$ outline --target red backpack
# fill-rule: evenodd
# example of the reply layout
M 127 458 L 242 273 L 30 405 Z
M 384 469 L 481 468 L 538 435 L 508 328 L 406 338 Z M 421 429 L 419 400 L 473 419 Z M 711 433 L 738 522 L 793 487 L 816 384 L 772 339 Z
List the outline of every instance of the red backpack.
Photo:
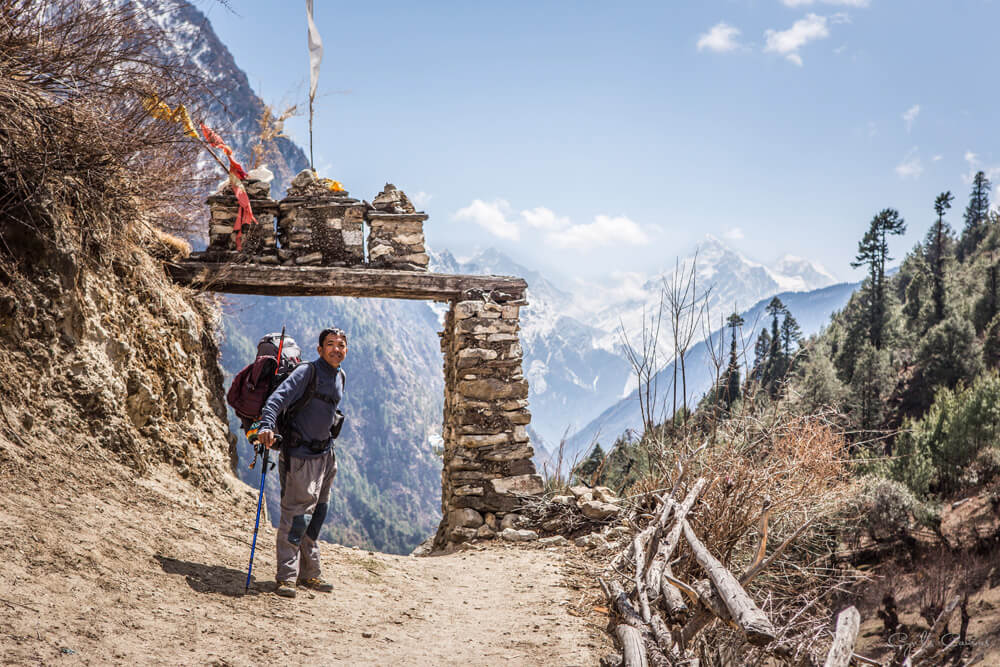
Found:
M 256 359 L 236 374 L 227 394 L 227 402 L 241 419 L 245 428 L 259 419 L 263 406 L 270 395 L 301 361 L 301 349 L 290 336 L 285 335 L 282 344 L 280 332 L 265 335 L 258 343 Z M 280 367 L 277 359 L 279 343 L 281 347 L 281 358 Z

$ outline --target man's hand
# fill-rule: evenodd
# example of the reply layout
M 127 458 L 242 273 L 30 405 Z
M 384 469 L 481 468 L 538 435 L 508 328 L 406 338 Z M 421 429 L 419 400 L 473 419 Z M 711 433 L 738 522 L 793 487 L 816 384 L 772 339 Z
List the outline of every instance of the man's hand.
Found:
M 276 448 L 276 444 L 275 434 L 270 429 L 262 429 L 258 432 L 257 437 L 258 441 L 264 446 L 270 448 Z

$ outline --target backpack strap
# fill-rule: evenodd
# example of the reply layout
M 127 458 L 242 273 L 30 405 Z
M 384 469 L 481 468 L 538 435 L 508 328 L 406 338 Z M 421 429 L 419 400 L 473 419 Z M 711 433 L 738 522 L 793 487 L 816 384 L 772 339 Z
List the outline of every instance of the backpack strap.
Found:
M 307 372 L 309 376 L 303 395 L 292 405 L 285 411 L 286 418 L 289 424 L 294 416 L 312 400 L 316 392 L 316 372 L 315 367 L 312 362 L 305 362 L 309 368 Z

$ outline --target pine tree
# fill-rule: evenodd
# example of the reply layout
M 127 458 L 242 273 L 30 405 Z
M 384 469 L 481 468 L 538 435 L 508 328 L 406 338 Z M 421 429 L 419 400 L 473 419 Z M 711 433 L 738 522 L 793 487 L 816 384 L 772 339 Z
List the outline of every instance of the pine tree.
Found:
M 933 314 L 929 325 L 932 326 L 945 318 L 945 262 L 951 251 L 953 239 L 950 227 L 943 219 L 944 212 L 951 207 L 951 203 L 954 198 L 949 190 L 938 195 L 933 206 L 939 218 L 928 233 L 925 245 L 924 257 L 930 271 L 932 288 Z
M 591 483 L 595 473 L 600 467 L 604 461 L 605 454 L 599 442 L 597 443 L 587 458 L 578 467 L 576 472 L 578 480 L 587 484 Z
M 779 316 L 787 312 L 786 308 L 778 297 L 774 297 L 766 308 L 767 313 L 772 316 L 769 350 L 762 380 L 764 385 L 771 396 L 776 396 L 779 384 L 787 369 L 787 360 L 782 351 L 782 341 L 779 322 Z
M 869 229 L 859 243 L 857 258 L 850 265 L 855 268 L 866 265 L 869 271 L 868 328 L 869 341 L 876 350 L 882 349 L 886 322 L 887 306 L 885 283 L 885 265 L 890 260 L 887 236 L 892 235 L 902 235 L 905 231 L 905 222 L 895 209 L 885 209 L 872 218 Z
M 799 344 L 801 340 L 802 334 L 801 329 L 794 317 L 787 310 L 781 326 L 781 332 L 785 358 L 791 359 L 791 347 L 792 343 Z
M 973 322 L 977 334 L 982 334 L 992 320 L 1000 311 L 1000 274 L 1000 267 L 995 263 L 988 266 L 984 293 L 976 302 L 973 308 Z
M 986 235 L 989 219 L 989 194 L 991 183 L 982 170 L 975 174 L 969 203 L 964 213 L 965 226 L 958 247 L 958 258 L 961 262 L 972 253 Z
M 749 378 L 759 383 L 762 382 L 764 373 L 766 368 L 767 358 L 771 345 L 771 338 L 766 328 L 761 330 L 755 344 L 755 356 L 752 370 Z
M 731 344 L 729 364 L 723 382 L 723 392 L 722 401 L 727 407 L 731 407 L 740 397 L 740 376 L 739 361 L 737 351 L 737 331 L 746 321 L 737 313 L 732 313 L 727 320 L 727 325 L 731 330 Z

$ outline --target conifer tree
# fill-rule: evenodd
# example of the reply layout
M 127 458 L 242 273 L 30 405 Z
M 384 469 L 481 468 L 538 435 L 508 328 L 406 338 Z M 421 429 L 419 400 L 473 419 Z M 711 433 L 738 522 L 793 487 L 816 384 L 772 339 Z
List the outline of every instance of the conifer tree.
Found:
M 577 476 L 578 480 L 588 484 L 592 482 L 594 474 L 599 468 L 604 460 L 605 454 L 599 442 L 597 443 L 587 458 L 581 463 L 577 469 Z
M 950 253 L 953 242 L 952 233 L 949 225 L 942 219 L 946 210 L 951 208 L 951 202 L 955 199 L 949 190 L 938 195 L 933 206 L 939 218 L 929 231 L 925 244 L 925 259 L 930 272 L 932 289 L 933 313 L 929 325 L 933 326 L 945 318 L 945 262 Z
M 732 313 L 727 320 L 727 325 L 731 330 L 731 346 L 729 363 L 723 383 L 723 403 L 730 408 L 740 397 L 740 378 L 739 361 L 737 351 L 737 331 L 746 321 L 737 313 Z
M 791 347 L 792 343 L 799 344 L 801 340 L 802 334 L 801 329 L 794 317 L 786 310 L 784 318 L 781 327 L 781 332 L 785 358 L 791 359 Z
M 764 373 L 766 366 L 768 353 L 771 346 L 771 338 L 766 328 L 760 330 L 760 332 L 755 344 L 755 356 L 750 378 L 758 382 L 762 382 Z
M 763 383 L 770 395 L 776 396 L 779 382 L 787 369 L 786 358 L 782 352 L 782 341 L 779 322 L 779 316 L 787 312 L 786 308 L 778 297 L 774 297 L 766 308 L 766 312 L 772 316 L 770 339 L 770 345 L 763 375 Z
M 973 308 L 973 322 L 977 334 L 981 334 L 1000 311 L 1000 274 L 1000 267 L 995 263 L 988 266 L 984 293 L 976 302 Z
M 972 253 L 986 235 L 989 218 L 989 192 L 991 183 L 982 170 L 975 174 L 969 203 L 964 214 L 965 226 L 958 247 L 958 258 L 961 262 Z
M 887 309 L 885 278 L 885 265 L 890 260 L 887 237 L 891 235 L 902 235 L 905 231 L 905 222 L 895 209 L 884 209 L 872 218 L 869 229 L 859 243 L 857 258 L 851 263 L 851 267 L 867 266 L 869 272 L 868 287 L 868 333 L 869 341 L 876 350 L 882 349 Z

